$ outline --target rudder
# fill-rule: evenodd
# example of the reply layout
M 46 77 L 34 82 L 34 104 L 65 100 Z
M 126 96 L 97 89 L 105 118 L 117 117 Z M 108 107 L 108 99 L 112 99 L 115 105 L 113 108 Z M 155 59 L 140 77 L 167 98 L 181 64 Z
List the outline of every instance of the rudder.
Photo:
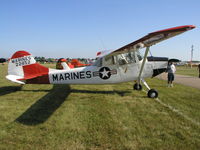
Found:
M 25 51 L 17 51 L 17 52 L 13 54 L 13 55 L 10 59 L 8 63 L 8 76 L 7 74 L 6 78 L 14 82 L 21 83 L 19 84 L 23 84 L 25 83 L 21 81 L 28 80 L 35 78 L 40 77 L 44 75 L 48 75 L 49 69 L 37 63 L 31 54 Z

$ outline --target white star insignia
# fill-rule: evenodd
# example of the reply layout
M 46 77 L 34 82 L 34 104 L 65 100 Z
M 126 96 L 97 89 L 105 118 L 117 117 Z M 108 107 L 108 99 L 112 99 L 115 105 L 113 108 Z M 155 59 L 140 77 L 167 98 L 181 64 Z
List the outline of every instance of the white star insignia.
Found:
M 101 73 L 103 78 L 106 76 L 107 78 L 108 76 L 109 71 L 106 71 L 105 67 L 104 70 L 101 72 L 99 73 Z

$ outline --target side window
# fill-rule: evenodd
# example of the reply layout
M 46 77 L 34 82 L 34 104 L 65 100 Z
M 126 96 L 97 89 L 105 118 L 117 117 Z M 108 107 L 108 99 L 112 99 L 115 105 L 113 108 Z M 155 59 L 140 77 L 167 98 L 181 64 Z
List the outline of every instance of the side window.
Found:
M 136 63 L 135 52 L 128 52 L 130 53 L 126 53 L 118 55 L 117 54 L 117 58 L 119 65 L 123 65 L 132 63 Z
M 116 62 L 114 56 L 108 56 L 107 58 L 106 56 L 104 60 L 106 61 L 104 61 L 105 65 L 112 65 L 116 64 Z
M 119 60 L 119 65 L 123 65 L 127 64 L 125 59 L 121 58 Z
M 128 63 L 135 63 L 136 61 L 135 56 L 135 52 L 131 52 L 127 53 L 127 59 Z
M 139 61 L 141 61 L 143 58 L 138 50 L 137 52 L 136 50 L 136 56 Z
M 124 54 L 120 54 L 118 55 L 117 56 L 118 64 L 120 65 L 124 65 L 128 63 L 126 57 L 125 58 Z

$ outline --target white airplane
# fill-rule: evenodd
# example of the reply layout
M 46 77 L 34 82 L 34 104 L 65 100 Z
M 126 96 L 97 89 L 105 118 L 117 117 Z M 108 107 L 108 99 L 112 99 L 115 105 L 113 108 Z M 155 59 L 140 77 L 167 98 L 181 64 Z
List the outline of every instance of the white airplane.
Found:
M 158 31 L 150 33 L 140 39 L 113 51 L 107 51 L 99 52 L 97 59 L 93 65 L 77 68 L 71 69 L 64 61 L 62 64 L 64 69 L 62 70 L 51 69 L 43 66 L 37 63 L 31 54 L 25 51 L 18 51 L 13 55 L 9 61 L 8 68 L 8 74 L 6 77 L 7 79 L 20 84 L 85 84 L 109 84 L 132 81 L 137 81 L 133 87 L 136 90 L 141 90 L 142 88 L 141 82 L 143 83 L 149 91 L 148 92 L 148 97 L 153 98 L 158 97 L 158 92 L 154 89 L 150 89 L 150 88 L 145 81 L 144 78 L 153 77 L 165 71 L 167 67 L 168 63 L 168 58 L 164 57 L 147 57 L 150 47 L 151 46 L 157 43 L 192 29 L 196 27 L 192 25 L 184 25 L 186 26 L 181 26 Z M 140 56 L 139 49 L 146 48 L 145 52 L 144 57 Z

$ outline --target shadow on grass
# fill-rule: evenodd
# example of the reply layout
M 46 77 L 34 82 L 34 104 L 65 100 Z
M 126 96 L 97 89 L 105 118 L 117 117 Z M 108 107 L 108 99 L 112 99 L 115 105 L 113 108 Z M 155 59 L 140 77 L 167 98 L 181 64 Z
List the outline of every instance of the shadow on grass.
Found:
M 0 87 L 0 96 L 1 96 L 15 92 L 20 91 L 22 88 L 22 86 L 8 86 L 4 87 Z
M 132 93 L 129 91 L 115 91 L 117 90 L 111 91 L 101 91 L 81 90 L 75 90 L 74 88 L 72 91 L 69 85 L 54 85 L 52 89 L 50 90 L 44 90 L 50 93 L 47 94 L 41 98 L 29 108 L 20 116 L 15 120 L 16 122 L 27 125 L 33 125 L 31 126 L 37 125 L 43 123 L 58 109 L 67 98 L 68 97 L 70 93 L 79 93 L 106 94 L 117 94 L 121 96 L 123 96 L 127 93 Z M 41 91 L 42 90 L 22 90 L 25 91 L 36 91 L 34 92 Z
M 70 93 L 70 86 L 68 85 L 54 85 L 52 89 L 50 90 L 48 94 L 41 98 L 29 108 L 20 116 L 14 121 L 27 125 L 36 125 L 44 122 L 59 108 L 69 95 Z
M 99 94 L 117 94 L 121 96 L 123 96 L 128 93 L 132 93 L 129 91 L 116 91 L 118 90 L 110 91 L 98 91 L 84 90 L 80 90 L 72 89 L 71 92 L 74 93 L 84 93 Z
M 34 89 L 35 90 L 29 89 L 23 89 L 20 91 L 29 92 L 51 92 L 52 90 L 53 89 L 47 90 L 42 89 L 38 90 Z

